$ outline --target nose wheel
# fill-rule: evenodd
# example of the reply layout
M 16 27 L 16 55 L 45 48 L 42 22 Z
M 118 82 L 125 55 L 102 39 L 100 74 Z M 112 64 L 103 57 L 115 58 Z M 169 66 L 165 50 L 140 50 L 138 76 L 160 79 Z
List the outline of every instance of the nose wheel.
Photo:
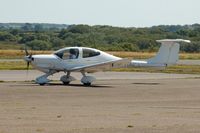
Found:
M 48 76 L 52 75 L 56 72 L 54 71 L 49 71 L 49 72 L 37 78 L 36 78 L 35 82 L 40 85 L 41 85 L 41 86 L 46 84 L 51 81 L 48 79 Z

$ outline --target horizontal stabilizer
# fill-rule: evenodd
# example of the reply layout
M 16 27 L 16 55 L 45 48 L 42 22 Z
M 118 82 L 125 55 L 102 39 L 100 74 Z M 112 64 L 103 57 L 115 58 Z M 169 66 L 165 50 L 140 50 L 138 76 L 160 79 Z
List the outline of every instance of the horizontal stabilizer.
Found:
M 156 40 L 156 42 L 162 43 L 166 43 L 170 44 L 171 43 L 179 43 L 180 42 L 191 43 L 191 41 L 190 40 L 178 39 L 163 39 L 161 40 Z

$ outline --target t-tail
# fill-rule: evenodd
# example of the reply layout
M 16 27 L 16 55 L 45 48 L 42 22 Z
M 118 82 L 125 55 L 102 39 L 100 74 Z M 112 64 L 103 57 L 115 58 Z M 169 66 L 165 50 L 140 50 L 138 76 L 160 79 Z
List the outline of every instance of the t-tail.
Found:
M 161 40 L 157 40 L 157 42 L 161 43 L 161 47 L 160 47 L 158 52 L 155 56 L 151 58 L 146 61 L 144 61 L 132 60 L 130 64 L 131 66 L 142 67 L 164 67 L 168 66 L 175 65 L 179 59 L 180 42 L 183 42 L 190 43 L 190 40 L 176 39 L 165 39 Z

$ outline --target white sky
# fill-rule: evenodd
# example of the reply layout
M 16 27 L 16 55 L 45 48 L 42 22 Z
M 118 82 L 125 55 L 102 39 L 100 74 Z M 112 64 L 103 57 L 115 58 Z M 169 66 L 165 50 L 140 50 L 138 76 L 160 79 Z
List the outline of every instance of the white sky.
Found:
M 0 23 L 5 22 L 21 22 L 48 23 L 71 24 L 78 24 L 101 25 L 108 25 L 126 27 L 143 27 L 164 24 L 164 25 L 173 24 L 187 24 L 200 23 L 200 0 L 0 0 Z

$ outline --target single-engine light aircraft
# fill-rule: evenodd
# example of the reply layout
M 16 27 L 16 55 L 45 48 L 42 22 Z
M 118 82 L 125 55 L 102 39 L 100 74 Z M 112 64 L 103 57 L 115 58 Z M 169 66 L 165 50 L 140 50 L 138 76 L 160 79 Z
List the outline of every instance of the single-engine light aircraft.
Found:
M 97 68 L 95 67 L 111 64 L 122 61 L 123 59 L 119 57 L 114 56 L 99 50 L 93 48 L 81 47 L 67 47 L 57 51 L 52 54 L 46 55 L 35 55 L 29 54 L 26 48 L 25 49 L 26 57 L 25 55 L 24 59 L 27 63 L 27 67 L 28 69 L 30 63 L 35 69 L 36 69 L 45 73 L 44 75 L 37 77 L 35 81 L 37 84 L 44 85 L 49 82 L 48 76 L 49 76 L 62 71 L 66 73 L 66 74 L 61 77 L 60 80 L 61 81 L 66 85 L 76 79 L 70 75 L 71 73 L 76 71 L 81 72 L 82 76 L 81 82 L 85 85 L 90 87 L 91 83 L 95 81 L 95 77 L 91 76 L 87 76 L 86 73 L 92 68 Z M 163 40 L 157 40 L 157 42 L 161 43 L 161 47 L 160 47 L 158 52 L 155 57 L 151 58 L 146 61 L 141 61 L 133 60 L 127 64 L 129 65 L 127 66 L 136 67 L 165 67 L 171 65 L 175 65 L 178 60 L 179 56 L 178 55 L 180 47 L 180 42 L 184 42 L 189 43 L 191 42 L 189 40 L 177 39 L 165 39 Z

